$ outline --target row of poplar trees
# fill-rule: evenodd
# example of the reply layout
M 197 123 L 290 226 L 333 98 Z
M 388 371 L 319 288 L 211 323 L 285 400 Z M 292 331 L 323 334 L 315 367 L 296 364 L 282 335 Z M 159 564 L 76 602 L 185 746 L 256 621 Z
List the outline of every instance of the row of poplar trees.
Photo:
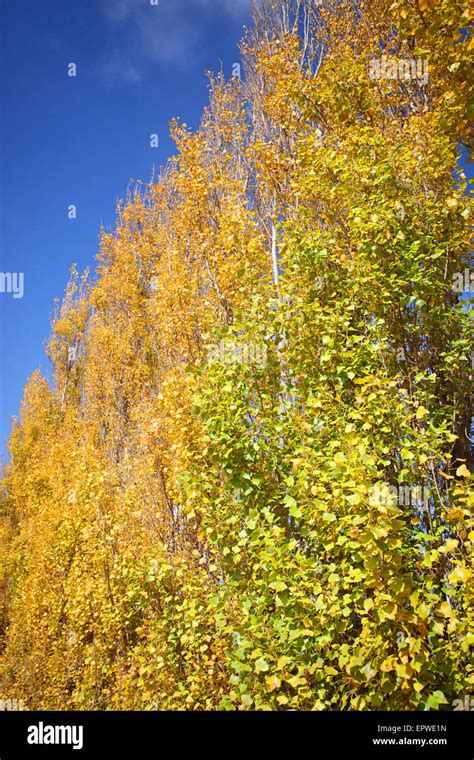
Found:
M 472 631 L 472 552 L 471 343 L 468 293 L 454 286 L 468 277 L 471 208 L 463 158 L 470 145 L 468 106 L 472 102 L 468 0 L 262 0 L 254 3 L 254 23 L 241 44 L 242 77 L 210 77 L 210 101 L 196 133 L 175 121 L 170 127 L 178 149 L 156 182 L 134 187 L 118 208 L 115 230 L 102 232 L 95 276 L 73 272 L 64 299 L 53 320 L 49 349 L 54 382 L 35 372 L 27 383 L 19 417 L 14 420 L 0 498 L 1 571 L 0 696 L 23 700 L 27 709 L 354 710 L 455 709 L 473 690 L 469 659 Z

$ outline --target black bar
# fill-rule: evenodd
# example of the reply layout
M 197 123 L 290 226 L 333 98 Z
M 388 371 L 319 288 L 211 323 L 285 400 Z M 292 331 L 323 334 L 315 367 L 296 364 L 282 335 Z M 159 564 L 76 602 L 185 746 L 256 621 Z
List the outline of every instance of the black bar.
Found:
M 91 758 L 166 758 L 187 753 L 189 757 L 241 755 L 243 759 L 261 752 L 263 758 L 281 757 L 284 751 L 289 751 L 291 760 L 297 755 L 312 758 L 343 758 L 372 757 L 449 758 L 453 760 L 473 760 L 473 713 L 466 711 L 453 712 L 243 712 L 237 713 L 205 712 L 0 712 L 0 760 L 19 760 L 24 757 Z M 71 744 L 28 744 L 28 736 L 32 740 L 51 739 L 74 742 L 77 746 L 76 751 Z M 76 733 L 72 729 L 56 732 L 55 726 L 76 727 Z M 79 726 L 82 726 L 82 749 L 80 743 Z

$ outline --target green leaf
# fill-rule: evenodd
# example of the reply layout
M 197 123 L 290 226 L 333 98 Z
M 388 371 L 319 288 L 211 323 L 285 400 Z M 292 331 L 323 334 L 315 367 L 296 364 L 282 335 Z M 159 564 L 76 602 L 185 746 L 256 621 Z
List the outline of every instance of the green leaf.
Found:
M 276 581 L 269 584 L 272 589 L 278 592 L 281 592 L 288 588 L 286 583 L 285 583 L 281 581 Z
M 269 670 L 269 666 L 265 659 L 261 657 L 256 660 L 255 665 L 255 670 L 258 674 L 260 672 L 265 672 Z

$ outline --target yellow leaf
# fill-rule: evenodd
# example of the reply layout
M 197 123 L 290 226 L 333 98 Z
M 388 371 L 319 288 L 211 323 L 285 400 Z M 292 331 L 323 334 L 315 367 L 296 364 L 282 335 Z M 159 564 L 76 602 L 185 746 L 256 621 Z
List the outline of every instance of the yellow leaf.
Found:
M 436 614 L 442 615 L 442 616 L 447 618 L 451 616 L 452 613 L 450 605 L 446 602 L 442 602 L 436 609 Z
M 282 656 L 278 659 L 277 664 L 277 668 L 278 670 L 282 670 L 286 665 L 290 663 L 291 659 L 286 656 Z
M 273 691 L 281 686 L 281 681 L 277 676 L 273 675 L 271 676 L 267 676 L 265 679 L 268 691 L 272 692 Z
M 406 679 L 410 679 L 415 672 L 414 668 L 408 663 L 400 664 L 396 667 L 396 672 L 399 677 Z
M 465 567 L 458 566 L 454 570 L 449 576 L 449 583 L 462 583 L 468 581 L 471 576 L 471 572 Z
M 363 606 L 366 612 L 370 611 L 374 606 L 374 603 L 372 599 L 370 598 L 364 600 Z
M 423 419 L 429 412 L 427 408 L 423 406 L 419 406 L 416 412 L 416 419 L 419 420 Z
M 384 672 L 389 672 L 394 670 L 395 664 L 395 659 L 392 657 L 387 657 L 382 663 L 380 667 L 381 671 Z

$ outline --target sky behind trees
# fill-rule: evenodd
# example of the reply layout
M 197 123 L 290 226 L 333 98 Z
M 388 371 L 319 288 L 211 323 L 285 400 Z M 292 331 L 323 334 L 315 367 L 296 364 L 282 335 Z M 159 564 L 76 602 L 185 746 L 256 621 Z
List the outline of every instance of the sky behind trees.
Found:
M 5 293 L 0 294 L 0 436 L 3 447 L 9 434 L 11 416 L 17 414 L 25 382 L 36 367 L 49 375 L 49 364 L 44 351 L 55 299 L 63 296 L 72 262 L 80 269 L 94 266 L 100 227 L 114 224 L 116 199 L 124 197 L 131 179 L 147 182 L 175 151 L 168 133 L 168 124 L 175 115 L 195 129 L 208 98 L 206 70 L 222 70 L 229 78 L 233 63 L 239 60 L 238 42 L 244 25 L 250 22 L 250 0 L 159 0 L 158 7 L 141 0 L 0 0 L 2 23 L 0 54 L 2 71 L 0 119 L 0 271 L 24 273 L 24 298 Z M 150 147 L 150 134 L 159 135 L 159 148 Z M 76 76 L 68 76 L 68 64 L 76 63 Z M 76 219 L 70 219 L 68 208 L 76 205 Z

